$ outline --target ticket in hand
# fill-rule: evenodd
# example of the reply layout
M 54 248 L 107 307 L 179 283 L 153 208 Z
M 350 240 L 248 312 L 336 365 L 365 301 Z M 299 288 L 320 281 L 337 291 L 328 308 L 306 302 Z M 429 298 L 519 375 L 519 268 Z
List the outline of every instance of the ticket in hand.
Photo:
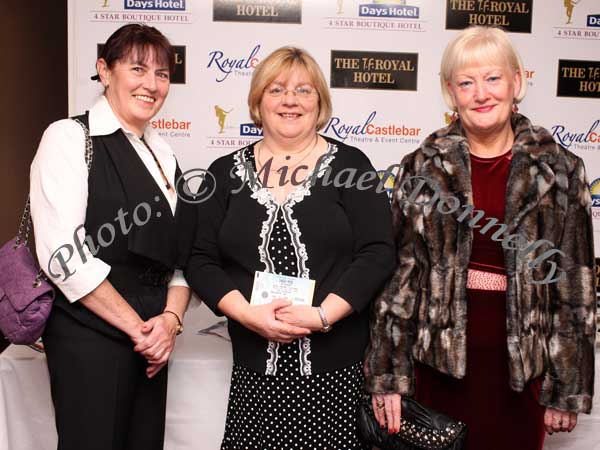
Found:
M 255 275 L 250 304 L 253 305 L 259 305 L 271 303 L 275 299 L 281 298 L 290 300 L 295 305 L 303 305 L 312 306 L 313 297 L 314 293 L 315 281 L 310 279 L 274 274 L 260 271 L 256 271 Z

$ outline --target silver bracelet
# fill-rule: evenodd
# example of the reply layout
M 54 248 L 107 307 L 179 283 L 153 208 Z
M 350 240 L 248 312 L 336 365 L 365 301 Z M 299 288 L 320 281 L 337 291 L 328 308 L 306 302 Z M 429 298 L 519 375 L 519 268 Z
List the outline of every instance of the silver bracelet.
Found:
M 324 309 L 320 306 L 317 307 L 317 308 L 323 326 L 321 331 L 324 332 L 329 332 L 332 328 L 327 319 L 325 313 Z

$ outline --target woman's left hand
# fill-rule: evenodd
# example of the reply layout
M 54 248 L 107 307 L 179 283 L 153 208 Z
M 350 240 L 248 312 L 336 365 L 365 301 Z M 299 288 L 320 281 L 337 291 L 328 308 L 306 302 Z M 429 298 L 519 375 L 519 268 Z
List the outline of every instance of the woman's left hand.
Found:
M 312 331 L 318 331 L 323 328 L 322 323 L 317 309 L 318 308 L 304 305 L 290 305 L 276 310 L 275 315 L 276 319 L 291 325 L 298 327 L 310 329 Z
M 175 343 L 177 322 L 175 324 L 176 318 L 169 314 L 164 313 L 147 320 L 142 327 L 142 332 L 147 335 L 145 339 L 134 347 L 134 351 L 141 353 L 151 364 L 163 364 L 167 362 L 174 347 Z
M 546 408 L 544 416 L 544 423 L 546 430 L 550 435 L 556 432 L 564 432 L 566 431 L 571 432 L 575 427 L 577 423 L 577 413 L 559 410 L 554 408 Z

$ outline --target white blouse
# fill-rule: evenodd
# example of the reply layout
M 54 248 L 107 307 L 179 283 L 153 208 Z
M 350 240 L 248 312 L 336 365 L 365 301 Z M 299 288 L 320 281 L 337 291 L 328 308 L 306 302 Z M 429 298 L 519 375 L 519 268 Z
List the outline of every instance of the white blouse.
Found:
M 84 156 L 85 136 L 81 126 L 69 118 L 52 123 L 45 131 L 31 166 L 30 177 L 30 191 L 31 213 L 35 234 L 36 252 L 42 269 L 70 302 L 75 302 L 95 289 L 107 276 L 111 269 L 107 263 L 93 256 L 84 241 L 86 228 L 81 227 L 77 234 L 84 256 L 80 255 L 74 241 L 74 231 L 85 222 L 88 193 L 88 172 Z M 101 96 L 89 111 L 89 126 L 90 136 L 109 135 L 122 127 L 105 96 Z M 178 197 L 168 191 L 158 167 L 151 153 L 138 136 L 127 130 L 122 130 L 168 200 L 174 215 Z M 144 131 L 144 139 L 153 150 L 168 179 L 174 184 L 176 165 L 175 156 L 169 145 L 149 125 Z M 53 253 L 66 244 L 72 245 L 73 251 L 70 257 L 66 247 L 62 251 L 68 270 L 63 269 L 58 257 L 52 258 Z M 168 286 L 188 286 L 181 270 L 176 270 Z M 58 279 L 50 273 L 61 275 Z

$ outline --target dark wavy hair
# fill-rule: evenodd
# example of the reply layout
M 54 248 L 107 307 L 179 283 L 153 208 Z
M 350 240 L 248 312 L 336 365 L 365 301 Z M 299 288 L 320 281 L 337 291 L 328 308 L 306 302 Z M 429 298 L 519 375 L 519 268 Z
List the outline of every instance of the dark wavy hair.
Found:
M 156 28 L 142 24 L 128 24 L 119 28 L 111 35 L 103 46 L 101 51 L 99 57 L 105 60 L 109 69 L 112 69 L 117 61 L 132 61 L 136 63 L 146 63 L 151 57 L 155 57 L 158 64 L 168 67 L 171 77 L 175 70 L 175 54 L 172 46 L 168 39 Z M 92 79 L 99 80 L 99 75 L 96 74 Z

